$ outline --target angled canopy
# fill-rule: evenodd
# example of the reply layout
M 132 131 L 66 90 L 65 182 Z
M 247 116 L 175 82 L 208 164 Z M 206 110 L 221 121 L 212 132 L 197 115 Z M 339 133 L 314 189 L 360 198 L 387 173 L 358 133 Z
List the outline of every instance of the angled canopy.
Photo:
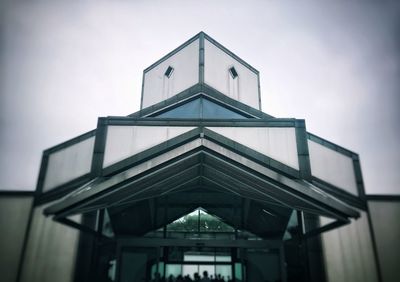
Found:
M 358 217 L 358 212 L 353 207 L 365 209 L 363 182 L 358 155 L 348 150 L 307 132 L 304 120 L 289 118 L 275 118 L 261 111 L 261 106 L 258 71 L 211 38 L 202 32 L 145 70 L 143 80 L 141 110 L 126 117 L 113 117 L 99 118 L 97 129 L 44 151 L 37 187 L 38 197 L 36 204 L 57 200 L 45 209 L 46 214 L 62 220 L 71 215 L 106 209 L 115 233 L 123 235 L 141 235 L 165 225 L 196 208 L 201 207 L 238 229 L 248 230 L 264 238 L 282 237 L 293 210 L 303 211 L 336 219 L 341 222 L 348 222 L 350 217 Z
M 277 172 L 261 159 L 256 159 L 257 151 L 247 148 L 246 152 L 238 152 L 239 144 L 223 136 L 214 134 L 211 130 L 202 130 L 198 128 L 167 141 L 160 145 L 148 149 L 148 154 L 126 162 L 124 168 L 119 167 L 117 172 L 107 176 L 100 177 L 82 187 L 67 197 L 47 208 L 44 213 L 63 217 L 104 208 L 108 209 L 116 232 L 140 235 L 168 223 L 200 206 L 225 220 L 232 225 L 248 230 L 263 237 L 282 236 L 292 210 L 296 209 L 345 221 L 350 217 L 357 217 L 358 213 L 339 200 L 327 194 L 307 181 L 293 178 Z M 150 200 L 155 200 L 159 203 L 164 203 L 170 205 L 169 214 L 161 218 L 151 220 Z M 223 208 L 228 206 L 233 207 L 244 200 L 250 203 L 245 221 L 240 221 L 240 217 L 229 209 Z M 126 226 L 117 223 L 126 219 L 127 215 L 131 221 L 139 223 Z M 180 139 L 178 146 L 173 142 Z

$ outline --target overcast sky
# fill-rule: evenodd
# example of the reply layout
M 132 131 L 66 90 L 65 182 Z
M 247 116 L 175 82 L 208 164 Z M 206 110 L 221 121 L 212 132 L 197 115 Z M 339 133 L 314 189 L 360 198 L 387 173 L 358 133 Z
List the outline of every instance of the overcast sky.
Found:
M 97 116 L 124 115 L 139 111 L 142 73 L 144 69 L 200 31 L 205 32 L 260 71 L 262 105 L 263 111 L 278 117 L 304 118 L 309 131 L 360 154 L 367 193 L 400 193 L 400 29 L 400 5 L 394 2 L 372 1 L 172 1 L 19 1 L 1 2 L 0 11 L 0 190 L 35 190 L 42 151 L 96 127 Z

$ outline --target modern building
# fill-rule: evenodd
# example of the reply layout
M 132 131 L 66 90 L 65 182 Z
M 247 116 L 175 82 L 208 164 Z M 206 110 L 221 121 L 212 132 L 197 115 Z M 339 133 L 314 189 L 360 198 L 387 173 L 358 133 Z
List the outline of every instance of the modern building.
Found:
M 273 117 L 261 111 L 259 72 L 206 34 L 201 32 L 143 71 L 141 110 L 126 117 L 100 117 L 96 129 L 46 150 L 43 155 L 36 191 L 32 193 L 1 193 L 2 226 L 10 226 L 2 235 L 2 253 L 7 254 L 0 262 L 5 281 L 56 281 L 60 282 L 87 281 L 161 281 L 165 278 L 207 273 L 213 277 L 221 275 L 227 281 L 395 281 L 399 276 L 399 231 L 400 197 L 365 196 L 359 156 L 355 153 L 309 132 L 303 119 Z

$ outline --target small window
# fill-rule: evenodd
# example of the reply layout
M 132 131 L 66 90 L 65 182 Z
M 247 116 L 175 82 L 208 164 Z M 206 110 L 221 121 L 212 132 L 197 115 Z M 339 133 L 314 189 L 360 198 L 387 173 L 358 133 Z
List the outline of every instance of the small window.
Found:
M 229 70 L 230 73 L 233 79 L 234 77 L 234 80 L 237 76 L 238 78 L 238 74 L 235 68 L 233 67 L 232 66 Z
M 166 71 L 165 74 L 166 77 L 170 78 L 174 70 L 174 68 L 170 66 L 169 66 Z

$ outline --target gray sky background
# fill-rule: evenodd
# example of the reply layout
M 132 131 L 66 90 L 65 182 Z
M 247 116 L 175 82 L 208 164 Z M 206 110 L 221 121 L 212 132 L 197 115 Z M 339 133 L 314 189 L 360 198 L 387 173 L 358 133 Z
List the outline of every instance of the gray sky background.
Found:
M 367 193 L 400 194 L 400 59 L 400 5 L 394 2 L 372 1 L 170 1 L 22 1 L 1 2 L 0 11 L 0 190 L 30 190 L 35 189 L 42 151 L 96 127 L 97 116 L 124 115 L 139 111 L 142 70 L 200 31 L 205 32 L 260 71 L 262 103 L 263 111 L 278 117 L 304 118 L 309 131 L 360 154 Z

